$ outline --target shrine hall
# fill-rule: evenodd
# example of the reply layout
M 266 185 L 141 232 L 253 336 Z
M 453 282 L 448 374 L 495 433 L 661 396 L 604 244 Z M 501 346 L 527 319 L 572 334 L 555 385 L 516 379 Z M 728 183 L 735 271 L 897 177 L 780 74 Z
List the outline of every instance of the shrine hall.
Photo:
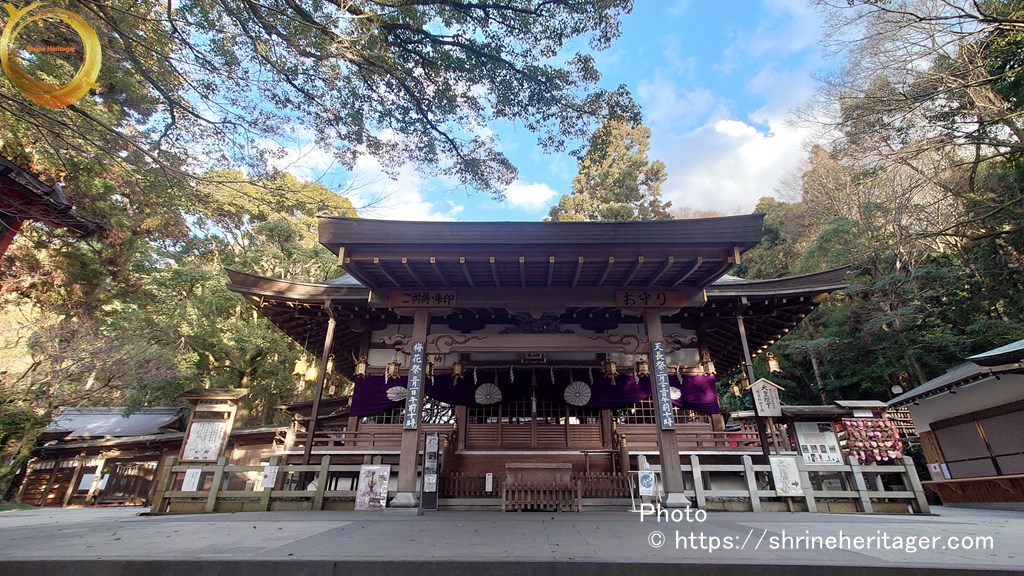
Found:
M 440 497 L 497 494 L 499 486 L 482 487 L 483 478 L 499 483 L 512 477 L 508 470 L 564 472 L 582 480 L 584 493 L 613 493 L 617 480 L 644 463 L 660 468 L 666 506 L 684 506 L 686 482 L 679 462 L 693 452 L 708 456 L 744 453 L 763 460 L 769 443 L 786 443 L 786 437 L 772 429 L 725 431 L 716 377 L 743 370 L 753 382 L 753 361 L 789 332 L 831 292 L 843 288 L 845 269 L 769 280 L 743 280 L 727 274 L 762 237 L 763 214 L 716 218 L 638 222 L 410 222 L 325 217 L 319 221 L 319 241 L 337 256 L 347 275 L 322 283 L 306 283 L 229 271 L 230 287 L 319 360 L 319 376 L 314 400 L 292 406 L 297 425 L 283 455 L 293 464 L 315 464 L 326 454 L 335 462 L 391 464 L 398 472 L 390 508 L 418 506 L 424 436 L 435 432 L 441 435 Z M 342 376 L 355 384 L 351 395 L 337 396 Z

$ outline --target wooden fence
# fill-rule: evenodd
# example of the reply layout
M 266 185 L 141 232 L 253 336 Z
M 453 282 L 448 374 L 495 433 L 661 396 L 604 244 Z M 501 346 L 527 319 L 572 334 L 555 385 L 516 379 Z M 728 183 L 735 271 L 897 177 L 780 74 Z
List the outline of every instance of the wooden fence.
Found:
M 711 510 L 794 510 L 844 512 L 907 512 L 909 508 L 918 513 L 929 513 L 922 485 L 911 460 L 906 458 L 891 465 L 862 465 L 853 460 L 846 464 L 808 466 L 796 457 L 804 495 L 796 497 L 781 497 L 770 486 L 770 465 L 753 463 L 749 455 L 740 455 L 738 463 L 702 463 L 698 455 L 690 455 L 689 461 L 681 466 L 687 485 L 684 493 L 698 507 Z M 152 513 L 287 510 L 313 510 L 350 508 L 355 498 L 360 465 L 333 464 L 326 454 L 318 465 L 281 465 L 274 487 L 261 488 L 264 467 L 227 465 L 225 461 L 206 465 L 183 465 L 170 458 L 159 480 Z M 636 494 L 635 489 L 623 474 L 574 474 L 570 483 L 560 484 L 574 489 L 547 496 L 525 492 L 537 487 L 526 486 L 506 487 L 500 474 L 494 474 L 492 492 L 485 491 L 485 477 L 454 473 L 442 476 L 439 487 L 441 499 L 477 499 L 497 507 L 506 493 L 506 502 L 530 501 L 553 502 L 556 508 L 573 509 L 587 505 L 587 500 L 627 499 Z M 190 470 L 198 470 L 199 480 L 195 490 L 182 490 L 185 474 Z
M 503 485 L 502 492 L 501 511 L 513 510 L 517 511 L 532 510 L 555 511 L 582 511 L 580 482 L 566 483 L 508 482 Z
M 753 464 L 750 455 L 741 455 L 739 464 L 702 464 L 697 455 L 690 455 L 689 464 L 683 464 L 684 478 L 692 478 L 692 487 L 684 491 L 685 495 L 694 500 L 698 508 L 712 509 L 761 511 L 781 505 L 790 510 L 841 512 L 908 512 L 908 505 L 915 513 L 930 513 L 923 489 L 912 460 L 907 456 L 892 465 L 862 465 L 852 456 L 848 464 L 818 465 L 807 466 L 799 456 L 795 456 L 803 490 L 803 496 L 791 497 L 779 496 L 769 483 L 771 468 L 769 464 Z M 711 474 L 729 473 L 742 476 L 745 487 L 740 489 L 709 489 L 708 482 Z

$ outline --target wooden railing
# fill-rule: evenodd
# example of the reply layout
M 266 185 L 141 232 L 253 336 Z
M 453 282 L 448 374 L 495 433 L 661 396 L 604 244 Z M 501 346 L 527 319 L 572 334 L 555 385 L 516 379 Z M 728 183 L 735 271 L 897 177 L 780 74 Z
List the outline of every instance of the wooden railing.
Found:
M 853 457 L 848 464 L 820 465 L 805 465 L 801 457 L 795 456 L 803 490 L 803 496 L 782 498 L 770 486 L 771 467 L 767 464 L 753 464 L 750 455 L 741 455 L 739 464 L 703 464 L 695 453 L 681 466 L 685 478 L 692 478 L 693 487 L 683 491 L 685 495 L 696 500 L 697 508 L 708 508 L 709 500 L 726 501 L 746 500 L 751 511 L 758 512 L 764 510 L 763 500 L 782 500 L 791 511 L 795 502 L 801 502 L 805 511 L 858 512 L 872 513 L 877 507 L 879 512 L 906 512 L 909 505 L 918 513 L 930 513 L 922 486 L 912 461 L 908 456 L 890 466 L 862 465 Z M 711 489 L 704 486 L 706 474 L 723 473 L 742 475 L 746 489 Z M 888 489 L 886 479 L 895 480 L 901 489 Z M 829 486 L 834 481 L 838 482 L 838 487 Z
M 459 499 L 472 498 L 496 498 L 500 497 L 503 480 L 501 475 L 493 475 L 492 480 L 492 489 L 489 493 L 486 489 L 486 477 L 481 475 L 472 475 L 457 472 L 441 476 L 439 494 L 441 498 L 455 498 Z
M 907 511 L 908 506 L 921 513 L 929 512 L 922 485 L 911 460 L 906 458 L 891 465 L 860 465 L 854 460 L 847 464 L 806 465 L 797 457 L 797 464 L 803 489 L 803 496 L 782 498 L 770 487 L 770 465 L 754 464 L 750 455 L 739 455 L 739 462 L 706 464 L 694 453 L 680 467 L 688 484 L 683 493 L 703 509 L 780 510 L 779 506 L 809 511 L 854 512 L 884 512 Z M 352 506 L 360 466 L 332 464 L 330 455 L 325 455 L 318 465 L 280 465 L 277 480 L 273 487 L 262 489 L 259 482 L 265 469 L 259 466 L 227 465 L 223 459 L 215 465 L 181 465 L 170 457 L 158 481 L 157 492 L 151 509 L 152 513 L 287 510 L 315 510 Z M 489 498 L 497 505 L 496 499 L 505 496 L 506 507 L 535 506 L 569 510 L 581 507 L 585 498 L 625 498 L 637 494 L 633 485 L 618 474 L 573 474 L 570 481 L 553 483 L 559 487 L 527 482 L 512 486 L 495 473 L 493 491 L 485 492 L 485 477 L 454 473 L 443 476 L 440 483 L 440 498 Z M 742 488 L 716 488 L 706 484 L 708 480 L 721 475 L 731 475 L 742 480 Z M 196 490 L 182 490 L 184 476 L 189 469 L 198 470 L 200 476 Z
M 529 510 L 562 511 L 581 511 L 581 490 L 578 482 L 561 483 L 507 482 L 502 487 L 502 497 L 501 508 L 503 512 L 510 510 L 520 511 Z
M 712 431 L 702 424 L 678 424 L 676 431 L 679 450 L 760 451 L 760 441 L 756 432 L 740 431 Z M 616 445 L 621 445 L 622 438 L 626 439 L 626 444 L 630 450 L 657 450 L 659 429 L 654 425 L 621 424 L 616 428 L 618 437 Z
M 619 473 L 591 473 L 574 475 L 573 480 L 580 486 L 582 498 L 628 498 L 630 494 L 628 479 L 626 475 Z
M 387 425 L 372 424 L 365 425 L 354 431 L 318 431 L 313 434 L 313 446 L 315 451 L 340 451 L 379 450 L 398 451 L 401 447 L 403 429 L 401 424 Z M 424 424 L 419 427 L 420 437 L 420 448 L 422 448 L 423 437 L 422 433 L 436 432 L 443 434 L 447 434 L 452 431 L 452 424 Z M 300 434 L 297 438 L 291 449 L 302 449 L 305 445 L 305 436 Z
M 239 477 L 261 480 L 266 469 L 261 466 L 228 465 L 223 457 L 217 464 L 178 464 L 175 457 L 169 458 L 159 481 L 151 510 L 153 514 L 238 511 L 297 510 L 323 510 L 328 501 L 354 501 L 360 465 L 331 464 L 331 456 L 324 456 L 318 465 L 278 465 L 279 459 L 275 457 L 271 462 L 278 467 L 278 476 L 273 488 L 261 488 L 260 482 L 251 481 L 247 483 L 248 489 L 227 489 L 236 486 Z M 199 479 L 195 490 L 183 490 L 184 476 L 191 470 L 198 471 Z M 396 473 L 397 466 L 392 466 L 392 474 Z

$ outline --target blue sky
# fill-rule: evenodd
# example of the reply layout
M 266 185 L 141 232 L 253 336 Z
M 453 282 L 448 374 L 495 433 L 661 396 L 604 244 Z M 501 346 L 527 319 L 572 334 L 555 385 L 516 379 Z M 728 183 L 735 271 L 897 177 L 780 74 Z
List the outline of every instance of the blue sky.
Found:
M 607 50 L 596 55 L 604 86 L 613 87 L 625 82 L 644 109 L 645 123 L 652 129 L 651 158 L 666 162 L 669 176 L 662 193 L 674 206 L 748 214 L 761 196 L 778 196 L 784 178 L 799 168 L 810 132 L 791 123 L 791 111 L 812 97 L 815 76 L 830 69 L 820 50 L 821 20 L 805 0 L 674 0 L 637 0 L 633 13 L 623 19 L 621 37 Z M 413 167 L 406 167 L 394 181 L 383 174 L 374 158 L 362 158 L 354 175 L 336 168 L 327 154 L 315 149 L 294 149 L 280 164 L 301 177 L 318 179 L 335 189 L 350 183 L 355 189 L 349 193 L 364 217 L 412 220 L 540 220 L 561 194 L 570 192 L 576 161 L 568 155 L 550 155 L 538 150 L 533 134 L 503 126 L 492 126 L 503 148 L 520 170 L 519 181 L 507 190 L 508 201 L 497 203 L 484 193 L 470 193 L 447 182 L 418 175 Z

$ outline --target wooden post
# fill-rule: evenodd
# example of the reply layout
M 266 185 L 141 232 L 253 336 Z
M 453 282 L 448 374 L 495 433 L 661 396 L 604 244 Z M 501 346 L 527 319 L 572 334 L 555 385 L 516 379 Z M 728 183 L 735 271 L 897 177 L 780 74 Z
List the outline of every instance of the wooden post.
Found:
M 325 382 L 327 365 L 333 346 L 333 342 L 336 326 L 336 322 L 330 300 L 324 302 L 329 316 L 327 331 L 318 374 L 318 381 L 312 404 L 310 418 L 307 424 L 306 441 L 303 454 L 302 465 L 308 465 L 310 459 L 321 399 Z
M 418 455 L 420 430 L 416 429 L 403 429 L 401 440 L 401 450 L 399 462 L 397 494 L 390 504 L 390 508 L 412 508 L 419 509 L 419 501 L 416 491 L 416 485 L 418 469 Z M 428 309 L 416 309 L 414 314 L 411 343 L 425 343 L 428 334 L 430 317 Z M 416 408 L 416 422 L 420 422 L 422 414 L 422 401 Z
M 856 457 L 850 455 L 849 459 L 854 487 L 857 492 L 862 512 L 869 513 L 873 513 L 871 498 L 868 492 L 864 476 L 863 475 L 861 466 Z
M 464 450 L 466 445 L 466 437 L 468 425 L 468 408 L 463 405 L 457 405 L 455 408 L 455 414 L 457 425 L 457 435 L 456 444 L 457 450 Z
M 62 505 L 66 507 L 77 489 L 77 485 L 83 465 L 83 455 L 79 455 L 76 459 L 76 465 L 65 494 Z
M 748 380 L 752 385 L 755 381 L 755 376 L 744 324 L 742 313 L 738 313 L 736 317 L 738 330 L 740 338 L 746 372 Z M 765 428 L 764 422 L 758 411 L 756 402 L 753 403 L 756 424 L 764 458 L 766 463 L 768 463 L 770 453 Z M 746 306 L 746 298 L 741 301 L 741 306 Z
M 15 216 L 12 221 L 0 223 L 0 256 L 1 258 L 12 242 L 14 238 L 18 233 L 24 221 L 24 220 L 19 217 Z
M 100 456 L 93 477 L 91 484 L 86 496 L 86 503 L 89 504 L 96 495 L 102 482 L 102 475 L 106 460 L 105 456 Z
M 664 507 L 688 507 L 690 503 L 683 493 L 685 489 L 682 472 L 676 429 L 663 430 L 661 423 L 665 418 L 674 418 L 674 413 L 662 414 L 661 404 L 658 400 L 658 392 L 657 385 L 654 381 L 654 372 L 657 360 L 654 356 L 654 343 L 663 341 L 663 334 L 660 309 L 645 309 L 645 328 L 651 347 L 651 353 L 650 364 L 652 368 L 651 386 L 658 424 L 657 423 L 659 453 L 662 480 L 665 494 Z
M 260 506 L 263 511 L 270 511 L 273 491 L 281 484 L 283 475 L 278 467 L 278 472 L 274 486 L 264 487 L 261 494 Z M 281 462 L 281 458 L 278 456 L 273 456 L 269 462 L 269 466 L 280 466 Z
M 804 497 L 806 506 L 808 512 L 817 512 L 816 507 L 816 502 L 814 494 L 814 488 L 811 483 L 809 475 L 807 471 L 805 463 L 802 456 L 798 456 L 796 459 L 797 469 L 798 467 L 801 483 L 804 488 Z
M 329 478 L 329 469 L 331 459 L 329 455 L 323 455 L 321 460 L 320 469 L 317 478 L 317 488 L 312 505 L 312 510 L 323 510 L 324 496 Z
M 38 506 L 46 506 L 46 501 L 53 486 L 53 482 L 57 471 L 61 461 L 58 459 L 53 462 L 53 467 L 40 497 Z M 23 483 L 23 486 L 28 483 L 27 482 Z M 20 495 L 19 500 L 20 502 Z
M 699 458 L 697 454 L 690 454 L 691 470 L 693 476 L 696 504 L 698 508 L 705 508 L 706 504 L 705 490 Z
M 752 512 L 760 512 L 761 508 L 755 471 L 754 471 L 751 457 L 748 454 L 741 457 L 744 469 L 744 474 L 751 501 Z
M 207 501 L 204 510 L 206 512 L 214 512 L 216 508 L 216 503 L 223 477 L 224 469 L 227 464 L 227 459 L 223 456 L 218 459 L 214 473 Z
M 909 485 L 912 489 L 915 495 L 916 507 L 918 512 L 924 514 L 930 514 L 930 508 L 924 491 L 916 470 L 914 463 L 910 457 L 904 456 L 902 461 L 904 468 L 903 476 L 905 485 Z
M 165 491 L 170 490 L 170 479 L 172 475 L 172 471 L 177 462 L 177 457 L 173 456 L 168 456 L 164 462 L 163 467 L 157 481 L 152 504 L 150 510 L 151 514 L 160 514 L 164 512 L 163 508 L 166 506 L 165 499 Z

